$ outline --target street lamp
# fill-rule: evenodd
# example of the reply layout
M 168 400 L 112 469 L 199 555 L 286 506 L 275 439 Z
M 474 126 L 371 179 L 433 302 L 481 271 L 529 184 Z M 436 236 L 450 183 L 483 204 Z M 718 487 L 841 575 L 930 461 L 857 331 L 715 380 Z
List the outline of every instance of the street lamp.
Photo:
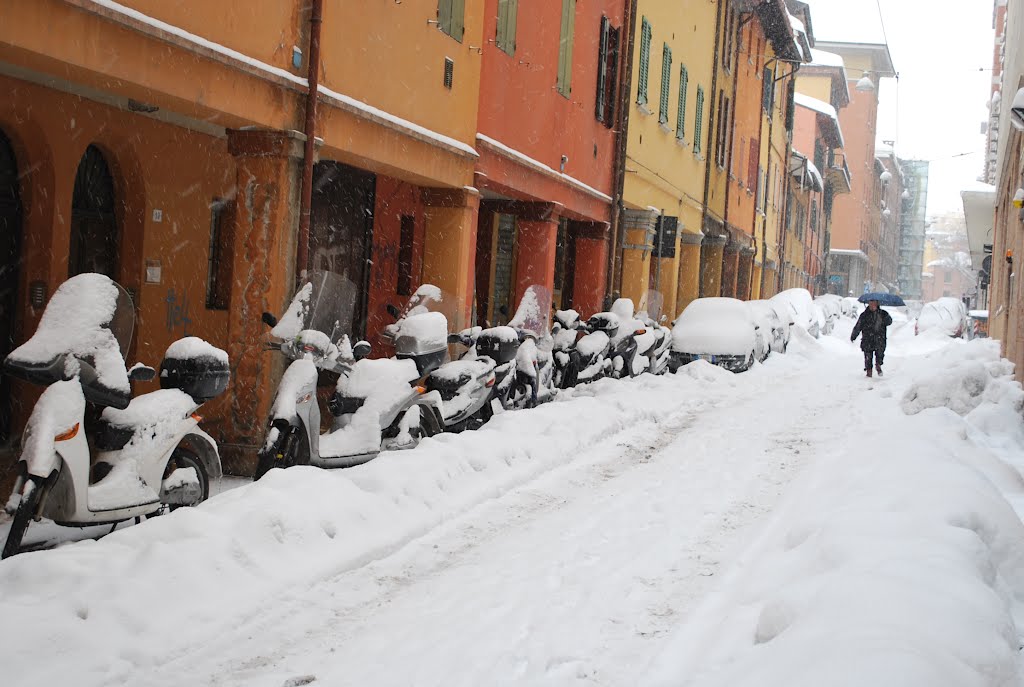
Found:
M 854 90 L 861 92 L 873 92 L 876 88 L 874 83 L 866 71 L 857 83 Z

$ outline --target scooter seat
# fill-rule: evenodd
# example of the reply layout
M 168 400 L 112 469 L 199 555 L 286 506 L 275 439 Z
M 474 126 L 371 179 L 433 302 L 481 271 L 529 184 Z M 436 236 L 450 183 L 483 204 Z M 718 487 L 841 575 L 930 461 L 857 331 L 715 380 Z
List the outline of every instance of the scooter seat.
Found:
M 463 360 L 452 362 L 443 366 L 429 375 L 426 385 L 429 391 L 438 391 L 444 401 L 449 401 L 457 395 L 459 390 L 470 384 L 472 380 L 485 374 L 494 367 L 493 362 L 484 360 Z
M 133 398 L 126 409 L 105 408 L 101 415 L 100 422 L 96 435 L 97 447 L 102 450 L 121 450 L 135 437 L 155 437 L 160 429 L 161 425 L 180 422 L 194 412 L 198 405 L 186 392 L 176 389 L 163 389 Z

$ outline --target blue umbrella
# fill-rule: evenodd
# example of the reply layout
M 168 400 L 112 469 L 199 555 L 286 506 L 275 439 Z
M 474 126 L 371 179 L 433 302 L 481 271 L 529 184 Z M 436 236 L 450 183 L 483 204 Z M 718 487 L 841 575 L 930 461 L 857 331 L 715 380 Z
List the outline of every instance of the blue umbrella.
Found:
M 875 292 L 873 293 L 865 293 L 858 298 L 859 302 L 866 303 L 872 300 L 877 300 L 881 306 L 899 307 L 906 305 L 901 297 L 895 294 Z

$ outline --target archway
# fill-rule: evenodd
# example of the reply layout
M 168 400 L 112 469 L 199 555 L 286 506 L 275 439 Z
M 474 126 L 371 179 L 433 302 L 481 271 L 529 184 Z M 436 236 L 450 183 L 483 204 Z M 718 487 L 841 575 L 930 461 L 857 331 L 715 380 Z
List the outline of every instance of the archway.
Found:
M 115 196 L 113 179 L 108 165 L 101 151 L 91 144 L 86 150 L 79 164 L 75 180 L 72 204 L 68 277 L 87 272 L 98 272 L 117 280 L 119 276 L 119 232 L 115 212 Z
M 0 359 L 4 358 L 14 347 L 16 310 L 18 306 L 18 288 L 20 279 L 22 226 L 22 208 L 20 199 L 17 161 L 10 141 L 0 130 Z M 0 375 L 0 444 L 4 444 L 10 436 L 11 416 L 11 396 L 8 375 Z

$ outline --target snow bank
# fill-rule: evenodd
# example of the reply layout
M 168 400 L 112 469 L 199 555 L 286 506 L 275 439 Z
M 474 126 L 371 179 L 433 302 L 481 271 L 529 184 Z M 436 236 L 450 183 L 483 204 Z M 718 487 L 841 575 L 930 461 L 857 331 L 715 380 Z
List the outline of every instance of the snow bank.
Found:
M 1024 464 L 1023 394 L 992 341 L 963 345 L 948 343 L 944 349 L 902 364 L 909 388 L 901 401 L 877 390 L 858 397 L 848 410 L 851 421 L 865 427 L 856 440 L 819 459 L 794 482 L 781 507 L 695 615 L 675 632 L 640 684 L 744 687 L 863 685 L 985 687 L 1020 684 L 1019 652 L 1024 611 L 1024 526 L 1011 501 L 1024 510 L 1024 480 L 1006 456 Z M 898 413 L 897 402 L 911 415 Z
M 111 534 L 101 540 L 76 543 L 50 551 L 23 554 L 0 562 L 0 643 L 6 650 L 4 673 L 32 677 L 32 684 L 54 684 L 75 665 L 75 685 L 108 685 L 153 668 L 158 659 L 201 644 L 222 625 L 222 618 L 237 617 L 239 623 L 259 615 L 265 598 L 349 570 L 386 555 L 448 519 L 568 462 L 617 432 L 646 420 L 661 421 L 681 411 L 682 403 L 705 403 L 714 393 L 716 379 L 730 379 L 732 374 L 695 362 L 683 374 L 597 382 L 566 402 L 553 402 L 530 411 L 496 415 L 482 430 L 425 439 L 416 450 L 389 452 L 364 465 L 336 472 L 302 467 L 271 471 L 258 482 L 216 496 L 197 508 L 184 509 Z M 62 660 L 42 663 L 29 647 L 48 646 L 59 636 Z M 190 628 L 172 642 L 165 628 Z

